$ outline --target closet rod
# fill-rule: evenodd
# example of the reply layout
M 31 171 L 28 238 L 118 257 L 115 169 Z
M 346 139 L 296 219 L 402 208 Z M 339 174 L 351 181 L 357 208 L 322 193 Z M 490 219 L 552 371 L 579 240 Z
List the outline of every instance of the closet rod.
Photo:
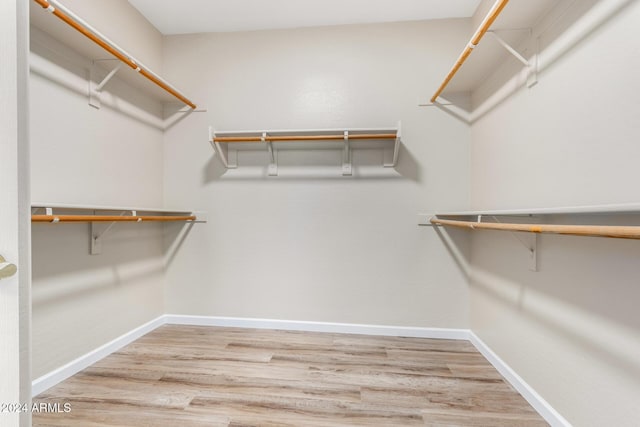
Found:
M 471 39 L 438 89 L 432 97 L 430 101 L 434 104 L 438 98 L 466 60 L 488 30 L 509 1 L 510 0 L 497 0 L 492 8 L 476 31 Z
M 435 225 L 450 226 L 472 229 L 481 229 L 507 231 L 518 231 L 536 233 L 548 233 L 568 235 L 602 237 L 634 239 L 640 239 L 640 226 L 610 226 L 588 225 L 566 225 L 544 224 L 493 223 L 431 218 L 430 222 Z
M 195 221 L 197 217 L 192 215 L 186 216 L 125 216 L 103 215 L 32 215 L 32 222 L 46 222 L 50 223 L 67 222 L 160 222 L 183 221 Z
M 140 74 L 193 109 L 196 110 L 196 105 L 179 92 L 179 91 L 130 55 L 124 50 L 72 12 L 58 2 L 51 0 L 34 0 L 39 5 L 53 14 L 111 54 Z
M 281 141 L 300 141 L 345 140 L 345 134 L 333 134 L 331 135 L 285 135 L 275 136 L 268 135 L 264 137 L 264 141 L 276 142 Z M 214 142 L 230 143 L 241 142 L 262 142 L 263 138 L 260 136 L 220 136 L 213 139 Z M 382 134 L 348 134 L 347 139 L 352 140 L 377 139 L 396 139 L 397 135 L 394 133 L 386 133 Z

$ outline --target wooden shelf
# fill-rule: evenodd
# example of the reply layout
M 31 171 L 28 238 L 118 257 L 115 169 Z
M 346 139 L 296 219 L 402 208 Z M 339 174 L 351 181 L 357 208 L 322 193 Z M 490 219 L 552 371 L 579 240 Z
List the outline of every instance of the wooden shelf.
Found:
M 636 203 L 621 204 L 592 205 L 546 208 L 489 210 L 465 211 L 433 213 L 425 213 L 419 214 L 418 226 L 441 227 L 454 227 L 469 230 L 490 230 L 523 233 L 527 234 L 512 234 L 525 247 L 529 262 L 529 270 L 538 272 L 538 234 L 554 234 L 578 236 L 615 238 L 640 240 L 640 225 L 636 225 L 640 219 L 640 204 Z M 624 222 L 628 224 L 612 226 L 611 222 L 618 223 Z M 566 219 L 570 216 L 575 219 Z
M 475 230 L 493 230 L 502 231 L 558 234 L 579 236 L 602 237 L 632 239 L 640 239 L 640 226 L 587 225 L 546 224 L 507 223 L 501 222 L 487 222 L 455 220 L 435 218 L 431 218 L 430 221 L 432 225 L 450 226 Z
M 156 216 L 150 215 L 112 216 L 114 215 L 63 215 L 59 214 L 51 215 L 42 215 L 32 214 L 32 222 L 58 223 L 67 222 L 193 222 L 197 220 L 197 216 L 191 215 L 187 216 L 171 215 Z
M 484 40 L 473 49 L 473 53 L 468 53 L 468 58 L 450 81 L 443 93 L 444 98 L 449 99 L 457 94 L 473 92 L 480 87 L 495 75 L 499 68 L 513 57 L 495 40 Z M 491 26 L 492 31 L 496 31 L 503 40 L 515 48 L 520 49 L 521 45 L 531 37 L 531 29 L 559 3 L 553 0 L 538 0 L 530 2 L 511 2 L 501 12 Z M 474 29 L 480 29 L 482 20 L 490 11 L 491 6 L 496 3 L 483 3 L 485 9 L 479 9 L 473 19 Z M 465 51 L 467 46 L 460 46 Z M 470 41 L 476 38 L 472 36 Z M 443 69 L 443 73 L 448 71 Z
M 117 73 L 118 77 L 130 85 L 143 91 L 161 102 L 180 102 L 192 109 L 196 108 L 195 104 L 185 96 L 182 92 L 114 43 L 57 1 L 49 0 L 35 0 L 30 3 L 30 22 L 32 26 L 86 58 L 103 62 L 106 57 L 115 59 L 114 63 L 121 62 L 124 66 Z M 103 68 L 96 64 L 102 74 L 114 68 L 114 64 L 109 64 L 109 68 Z M 47 10 L 46 5 L 56 10 L 52 13 Z M 43 38 L 40 34 L 36 38 Z
M 482 215 L 493 216 L 523 216 L 546 215 L 599 215 L 640 213 L 640 204 L 636 203 L 628 203 L 624 204 L 614 204 L 592 205 L 571 206 L 547 208 L 531 208 L 509 209 L 487 210 L 454 211 L 450 212 L 440 212 L 433 214 L 424 213 L 419 215 L 423 222 L 428 222 L 429 218 L 433 216 L 444 217 L 466 217 Z
M 278 166 L 277 161 L 277 150 L 342 150 L 342 174 L 346 176 L 352 175 L 352 164 L 351 151 L 361 149 L 379 149 L 384 151 L 382 166 L 388 168 L 396 167 L 401 139 L 401 128 L 399 122 L 397 127 L 379 128 L 304 129 L 294 130 L 230 131 L 218 131 L 210 127 L 209 134 L 209 140 L 221 162 L 228 169 L 234 169 L 238 167 L 237 156 L 238 151 L 254 150 L 267 151 L 269 155 L 269 162 L 268 175 L 273 176 L 277 175 Z
M 50 203 L 39 203 L 32 203 L 32 222 L 44 223 L 75 222 L 165 222 L 178 221 L 201 222 L 193 212 L 189 210 L 171 210 L 160 208 L 139 208 L 104 206 L 60 204 Z M 139 215 L 138 212 L 144 212 L 147 214 Z M 117 212 L 121 213 L 118 215 L 112 215 Z M 85 214 L 84 211 L 90 211 Z M 80 214 L 77 212 L 84 212 Z
M 139 208 L 93 205 L 79 205 L 39 202 L 33 202 L 31 205 L 32 223 L 56 224 L 61 223 L 91 223 L 90 240 L 90 253 L 93 255 L 101 253 L 103 236 L 117 223 L 125 222 L 146 223 L 150 222 L 163 223 L 183 223 L 187 224 L 206 223 L 206 216 L 204 212 L 194 212 L 190 210 L 180 209 L 173 210 L 162 208 Z M 140 216 L 140 212 L 145 213 Z
M 32 209 L 45 208 L 49 208 L 57 210 L 82 210 L 105 211 L 128 211 L 149 212 L 153 213 L 180 214 L 191 213 L 195 211 L 188 209 L 172 209 L 149 207 L 127 207 L 117 206 L 95 205 L 72 204 L 41 202 L 32 202 L 31 205 Z

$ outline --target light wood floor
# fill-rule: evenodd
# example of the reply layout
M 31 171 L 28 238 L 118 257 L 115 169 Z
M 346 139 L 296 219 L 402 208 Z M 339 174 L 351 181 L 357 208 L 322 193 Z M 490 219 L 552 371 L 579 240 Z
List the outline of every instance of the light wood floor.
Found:
M 527 403 L 468 342 L 458 341 L 209 327 L 163 326 L 37 397 L 36 402 L 71 403 L 71 413 L 35 413 L 33 426 L 151 426 L 155 427 L 230 426 L 547 426 L 545 422 Z

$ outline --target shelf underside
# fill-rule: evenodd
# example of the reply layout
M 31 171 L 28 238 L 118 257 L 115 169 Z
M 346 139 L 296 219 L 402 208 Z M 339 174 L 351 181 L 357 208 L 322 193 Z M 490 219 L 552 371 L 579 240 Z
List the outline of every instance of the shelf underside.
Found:
M 30 26 L 38 31 L 32 31 L 32 37 L 36 42 L 44 37 L 53 39 L 54 43 L 62 44 L 86 59 L 88 63 L 97 60 L 100 68 L 107 73 L 121 62 L 115 57 L 68 25 L 58 19 L 34 2 L 30 1 Z M 138 89 L 157 101 L 164 103 L 176 103 L 176 108 L 185 106 L 172 95 L 151 82 L 129 67 L 122 66 L 115 77 L 120 79 L 128 85 Z M 108 31 L 104 31 L 105 36 L 109 36 Z M 144 63 L 144 58 L 138 58 Z

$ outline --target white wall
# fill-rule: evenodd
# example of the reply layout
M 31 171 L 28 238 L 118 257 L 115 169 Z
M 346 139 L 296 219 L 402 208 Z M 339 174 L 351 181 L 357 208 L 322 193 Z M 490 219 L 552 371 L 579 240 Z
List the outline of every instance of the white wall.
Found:
M 503 209 L 639 202 L 636 184 L 640 178 L 636 160 L 640 154 L 639 136 L 640 90 L 640 48 L 637 24 L 640 20 L 640 2 L 600 1 L 588 10 L 570 10 L 562 16 L 572 16 L 577 20 L 566 32 L 561 18 L 541 36 L 541 59 L 552 58 L 559 42 L 565 44 L 565 53 L 556 60 L 544 63 L 537 87 L 519 89 L 489 110 L 472 126 L 472 204 L 475 209 Z M 635 241 L 542 235 L 539 245 L 540 272 L 528 272 L 526 251 L 511 235 L 492 232 L 476 232 L 472 244 L 471 328 L 571 423 L 582 426 L 633 426 L 640 420 L 640 360 L 640 318 L 637 314 L 640 245 Z M 640 223 L 639 217 L 567 217 L 547 218 L 553 222 Z M 613 15 L 602 24 L 594 25 L 597 10 Z M 574 1 L 574 9 L 584 5 Z
M 165 306 L 162 293 L 162 236 L 159 228 L 120 227 L 107 239 L 103 256 L 88 256 L 88 225 L 33 226 L 34 373 L 36 377 L 163 312 L 193 314 L 420 326 L 467 327 L 470 297 L 472 329 L 569 420 L 577 425 L 632 425 L 639 418 L 640 366 L 637 361 L 640 324 L 635 310 L 638 245 L 632 241 L 546 236 L 540 239 L 540 273 L 528 272 L 523 249 L 511 236 L 479 231 L 472 240 L 471 296 L 464 276 L 436 234 L 416 227 L 416 212 L 454 210 L 468 208 L 470 183 L 473 208 L 516 208 L 634 202 L 639 129 L 637 31 L 640 6 L 634 2 L 601 25 L 545 68 L 535 89 L 521 89 L 490 109 L 472 125 L 471 164 L 468 127 L 438 110 L 417 108 L 449 68 L 472 29 L 466 20 L 167 37 L 162 52 L 159 35 L 150 30 L 124 1 L 113 2 L 107 12 L 79 0 L 68 5 L 92 22 L 116 25 L 129 16 L 114 38 L 156 70 L 160 69 L 209 111 L 186 116 L 166 131 L 161 147 L 160 105 L 115 80 L 100 112 L 86 106 L 87 61 L 51 41 L 34 42 L 32 83 L 33 199 L 59 202 L 131 205 L 192 207 L 209 212 L 209 224 L 196 226 L 168 259 Z M 355 158 L 356 176 L 341 178 L 338 153 L 283 153 L 279 177 L 265 177 L 264 153 L 243 156 L 238 171 L 225 171 L 206 141 L 209 124 L 219 129 L 376 127 L 395 124 L 402 119 L 404 144 L 396 174 L 363 165 L 377 158 L 373 154 Z M 175 244 L 179 227 L 166 228 L 164 246 Z M 638 218 L 598 218 L 627 223 Z M 554 218 L 550 221 L 577 221 L 585 218 Z
M 106 86 L 100 110 L 88 106 L 88 80 L 91 58 L 85 58 L 36 28 L 32 29 L 30 86 L 32 156 L 31 161 L 32 200 L 39 202 L 140 207 L 159 207 L 163 204 L 162 187 L 163 172 L 162 151 L 162 105 L 139 90 L 130 87 L 117 77 Z M 84 354 L 163 313 L 163 234 L 161 226 L 132 224 L 118 225 L 104 237 L 102 255 L 89 256 L 89 224 L 33 224 L 33 378 L 38 377 Z M 117 40 L 134 52 L 141 51 L 140 58 L 145 62 L 158 62 L 158 54 L 161 50 L 161 36 L 126 2 L 84 2 L 64 2 L 98 28 L 110 28 L 121 12 L 127 18 L 121 22 L 136 23 L 127 31 L 113 31 L 123 38 Z M 143 52 L 151 52 L 148 59 Z
M 158 73 L 162 73 L 162 34 L 156 30 L 138 10 L 130 5 L 128 0 L 110 0 L 106 2 L 99 0 L 64 0 L 63 5 L 80 17 L 136 58 Z
M 189 115 L 165 133 L 165 198 L 167 205 L 188 206 L 208 211 L 209 223 L 193 231 L 168 267 L 167 308 L 168 313 L 436 327 L 467 327 L 467 281 L 435 234 L 417 227 L 417 212 L 468 207 L 469 151 L 469 128 L 436 110 L 417 107 L 448 70 L 471 31 L 468 20 L 447 21 L 334 27 L 225 34 L 204 34 L 165 37 L 164 68 L 168 78 L 185 83 L 184 91 L 196 94 L 206 112 Z M 392 126 L 401 119 L 404 144 L 396 172 L 365 164 L 382 162 L 380 153 L 354 158 L 355 176 L 342 178 L 339 153 L 281 153 L 279 177 L 266 177 L 266 153 L 240 156 L 240 169 L 225 171 L 207 141 L 207 127 L 214 124 L 219 130 L 304 128 L 369 127 Z

